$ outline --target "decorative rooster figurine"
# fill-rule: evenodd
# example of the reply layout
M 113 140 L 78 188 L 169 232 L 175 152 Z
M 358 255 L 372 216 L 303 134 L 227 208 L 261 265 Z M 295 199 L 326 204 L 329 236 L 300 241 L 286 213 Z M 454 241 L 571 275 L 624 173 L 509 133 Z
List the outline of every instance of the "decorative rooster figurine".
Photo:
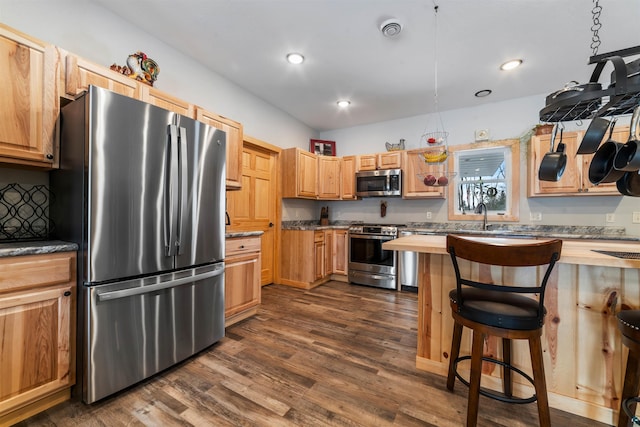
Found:
M 149 58 L 148 58 L 146 54 L 138 50 L 136 53 L 129 55 L 126 61 L 126 66 L 122 67 L 114 64 L 110 67 L 112 70 L 117 71 L 125 75 L 153 86 L 153 84 L 157 79 L 159 72 L 159 68 L 156 62 Z

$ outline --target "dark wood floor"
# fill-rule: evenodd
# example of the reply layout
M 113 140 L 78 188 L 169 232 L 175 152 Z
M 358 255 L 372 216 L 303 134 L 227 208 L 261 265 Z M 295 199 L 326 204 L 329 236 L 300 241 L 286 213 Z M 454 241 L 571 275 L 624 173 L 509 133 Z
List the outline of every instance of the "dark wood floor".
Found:
M 465 422 L 467 390 L 457 383 L 455 393 L 446 392 L 445 378 L 417 370 L 415 366 L 417 311 L 415 294 L 331 282 L 308 292 L 274 284 L 263 288 L 263 303 L 258 315 L 228 328 L 224 339 L 199 355 L 124 392 L 90 406 L 74 401 L 63 403 L 18 425 L 24 426 L 332 426 L 461 426 Z M 481 397 L 479 425 L 495 427 L 538 426 L 535 405 L 508 405 Z M 606 426 L 552 408 L 552 425 L 560 427 Z

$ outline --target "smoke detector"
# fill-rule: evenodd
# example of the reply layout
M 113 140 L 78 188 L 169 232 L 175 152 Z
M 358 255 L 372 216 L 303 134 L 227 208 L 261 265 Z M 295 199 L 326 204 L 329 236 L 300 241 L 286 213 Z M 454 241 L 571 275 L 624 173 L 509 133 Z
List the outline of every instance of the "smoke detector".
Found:
M 380 30 L 385 37 L 394 37 L 398 35 L 402 30 L 402 26 L 398 20 L 393 18 L 383 21 L 380 25 Z

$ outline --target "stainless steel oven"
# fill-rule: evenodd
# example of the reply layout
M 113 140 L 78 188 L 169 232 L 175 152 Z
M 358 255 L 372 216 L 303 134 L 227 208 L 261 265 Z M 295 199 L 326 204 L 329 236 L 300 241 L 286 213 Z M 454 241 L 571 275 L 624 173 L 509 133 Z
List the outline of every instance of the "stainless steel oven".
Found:
M 349 282 L 359 284 L 390 289 L 397 289 L 397 252 L 383 249 L 382 244 L 397 237 L 397 226 L 387 225 L 366 225 L 354 225 L 349 228 L 349 252 L 348 275 Z

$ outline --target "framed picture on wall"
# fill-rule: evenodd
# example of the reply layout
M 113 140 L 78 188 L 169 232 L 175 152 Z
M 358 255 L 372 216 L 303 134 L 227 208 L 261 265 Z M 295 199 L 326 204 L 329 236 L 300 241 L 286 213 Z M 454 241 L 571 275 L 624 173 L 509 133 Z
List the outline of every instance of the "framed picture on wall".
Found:
M 336 156 L 336 145 L 335 141 L 322 140 L 316 139 L 310 139 L 310 151 L 318 155 L 332 156 Z

